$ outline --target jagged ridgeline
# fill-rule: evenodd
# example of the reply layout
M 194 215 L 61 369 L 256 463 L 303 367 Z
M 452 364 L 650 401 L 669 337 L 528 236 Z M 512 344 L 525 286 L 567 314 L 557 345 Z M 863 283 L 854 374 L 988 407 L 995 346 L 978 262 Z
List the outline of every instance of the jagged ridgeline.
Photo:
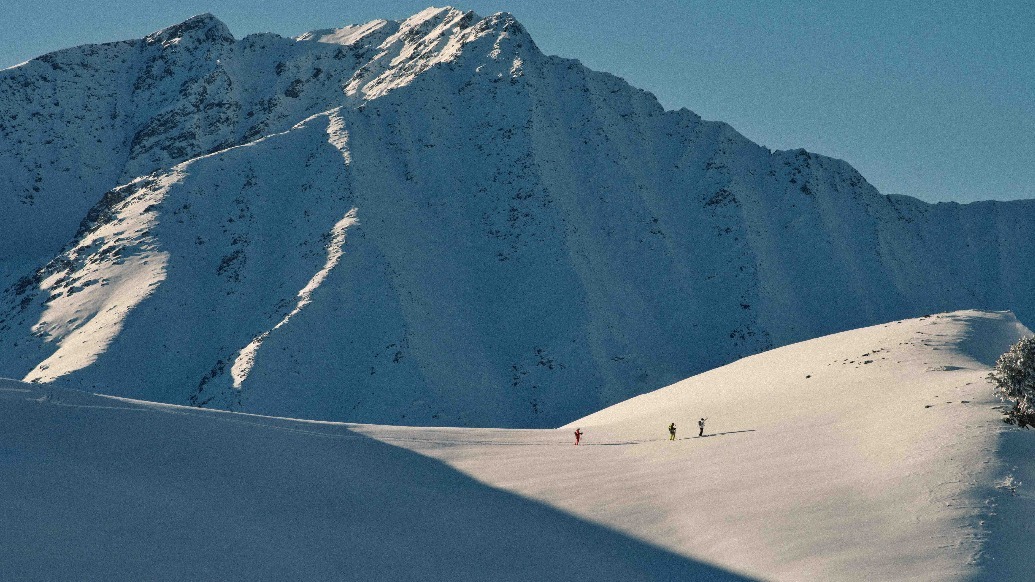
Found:
M 845 162 L 801 151 L 773 151 L 752 143 L 724 123 L 704 121 L 690 111 L 665 111 L 651 94 L 571 60 L 543 55 L 521 25 L 505 13 L 486 17 L 448 8 L 426 10 L 402 22 L 380 21 L 286 38 L 264 33 L 235 40 L 219 20 L 205 14 L 142 39 L 61 50 L 0 72 L 0 315 L 0 375 L 133 397 L 277 415 L 381 423 L 553 427 L 611 404 L 752 353 L 828 333 L 931 312 L 968 308 L 1011 309 L 1026 323 L 1035 312 L 1032 248 L 1035 203 L 926 204 L 910 197 L 881 195 Z

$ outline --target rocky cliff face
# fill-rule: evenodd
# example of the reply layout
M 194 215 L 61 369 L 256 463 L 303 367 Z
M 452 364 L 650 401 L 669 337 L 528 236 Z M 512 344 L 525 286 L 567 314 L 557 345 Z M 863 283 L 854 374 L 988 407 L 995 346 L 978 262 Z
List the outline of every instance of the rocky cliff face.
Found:
M 429 9 L 401 22 L 381 21 L 287 38 L 255 34 L 236 42 L 217 19 L 204 15 L 141 40 L 63 50 L 0 73 L 0 214 L 8 288 L 0 300 L 0 374 L 136 397 L 281 415 L 384 423 L 551 426 L 744 355 L 827 333 L 928 312 L 967 308 L 1013 309 L 1023 322 L 1035 314 L 1030 246 L 1035 202 L 928 205 L 912 198 L 881 196 L 849 164 L 800 150 L 771 152 L 726 126 L 683 111 L 665 111 L 651 95 L 573 61 L 543 55 L 518 22 L 504 13 L 485 18 L 451 9 Z

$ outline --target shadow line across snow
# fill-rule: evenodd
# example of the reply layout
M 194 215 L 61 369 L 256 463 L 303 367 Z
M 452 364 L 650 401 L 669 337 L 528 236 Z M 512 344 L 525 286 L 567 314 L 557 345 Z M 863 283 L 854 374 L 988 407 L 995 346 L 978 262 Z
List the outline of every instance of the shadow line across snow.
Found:
M 661 549 L 539 503 L 483 484 L 437 461 L 359 434 L 344 427 L 141 404 L 70 392 L 51 393 L 27 384 L 0 381 L 0 515 L 6 527 L 0 528 L 1 579 L 33 580 L 74 578 L 115 580 L 162 579 L 278 580 L 282 579 L 473 580 L 744 580 L 748 578 Z

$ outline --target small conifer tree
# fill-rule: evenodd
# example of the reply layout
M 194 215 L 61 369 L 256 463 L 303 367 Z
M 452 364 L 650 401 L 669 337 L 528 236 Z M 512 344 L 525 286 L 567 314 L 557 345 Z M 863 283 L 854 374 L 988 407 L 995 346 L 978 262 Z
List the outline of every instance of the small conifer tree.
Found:
M 989 378 L 995 385 L 995 394 L 1002 399 L 1014 404 L 1013 408 L 1006 413 L 1006 422 L 1025 428 L 1031 426 L 1035 427 L 1035 337 L 1027 337 L 1020 340 L 1005 353 L 1000 356 Z

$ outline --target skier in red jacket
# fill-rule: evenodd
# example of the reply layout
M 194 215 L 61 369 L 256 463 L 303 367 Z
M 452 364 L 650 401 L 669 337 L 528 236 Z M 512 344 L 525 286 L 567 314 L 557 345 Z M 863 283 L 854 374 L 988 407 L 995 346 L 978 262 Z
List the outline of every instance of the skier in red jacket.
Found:
M 575 434 L 575 446 L 578 446 L 582 435 L 583 434 L 579 427 L 577 428 L 574 434 Z

